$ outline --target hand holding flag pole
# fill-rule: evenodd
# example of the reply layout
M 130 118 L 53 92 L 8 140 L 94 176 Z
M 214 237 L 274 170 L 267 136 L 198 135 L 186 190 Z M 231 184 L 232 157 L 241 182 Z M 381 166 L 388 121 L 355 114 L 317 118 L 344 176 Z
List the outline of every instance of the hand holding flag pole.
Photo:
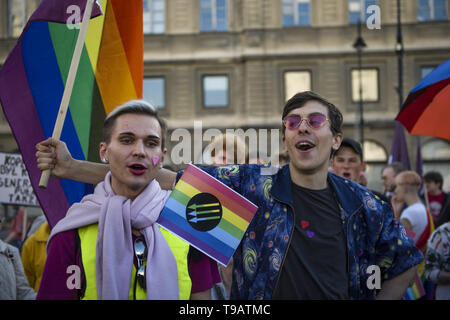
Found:
M 86 6 L 83 17 L 75 48 L 70 67 L 58 114 L 52 136 L 55 140 L 60 138 L 68 108 L 79 64 L 90 19 L 93 7 L 94 0 L 87 0 Z M 42 172 L 39 184 L 39 188 L 47 188 L 48 182 L 51 173 L 50 169 Z

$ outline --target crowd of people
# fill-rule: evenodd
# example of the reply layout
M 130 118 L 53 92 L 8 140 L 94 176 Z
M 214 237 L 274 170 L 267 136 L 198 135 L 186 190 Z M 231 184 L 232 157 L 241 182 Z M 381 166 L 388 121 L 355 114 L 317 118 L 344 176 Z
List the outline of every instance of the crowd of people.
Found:
M 248 149 L 238 136 L 227 134 L 215 138 L 206 149 L 210 165 L 202 169 L 257 205 L 258 209 L 229 265 L 224 268 L 179 238 L 164 230 L 155 223 L 173 187 L 183 173 L 162 168 L 167 151 L 165 145 L 166 124 L 154 107 L 142 100 L 134 100 L 118 107 L 108 115 L 104 123 L 102 143 L 99 150 L 102 164 L 74 160 L 63 142 L 49 138 L 37 145 L 37 164 L 40 170 L 51 169 L 53 176 L 96 184 L 95 191 L 71 207 L 65 217 L 52 228 L 45 222 L 22 244 L 16 242 L 18 226 L 13 224 L 5 241 L 0 241 L 0 281 L 9 287 L 0 293 L 1 299 L 403 299 L 415 276 L 419 275 L 426 290 L 426 299 L 450 299 L 450 266 L 449 262 L 450 222 L 449 196 L 442 190 L 443 178 L 439 172 L 427 172 L 422 179 L 416 172 L 406 170 L 398 163 L 389 164 L 382 171 L 380 177 L 384 187 L 383 193 L 367 189 L 366 165 L 361 144 L 342 134 L 343 115 L 335 105 L 313 92 L 300 92 L 285 103 L 281 119 L 284 151 L 278 155 L 280 167 L 271 175 L 261 174 L 261 168 L 268 166 L 248 156 L 237 157 Z M 381 287 L 367 285 L 371 275 L 369 266 L 380 268 Z M 422 183 L 427 191 L 421 196 Z M 242 157 L 243 163 L 235 162 Z

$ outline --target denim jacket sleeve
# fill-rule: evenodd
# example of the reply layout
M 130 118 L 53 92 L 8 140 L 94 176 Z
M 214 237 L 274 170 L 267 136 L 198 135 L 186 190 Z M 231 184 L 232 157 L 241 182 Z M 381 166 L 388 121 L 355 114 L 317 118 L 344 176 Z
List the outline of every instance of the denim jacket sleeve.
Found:
M 380 268 L 383 276 L 383 280 L 388 280 L 393 278 L 404 272 L 410 268 L 420 263 L 424 258 L 420 250 L 414 245 L 414 241 L 406 232 L 402 223 L 394 218 L 392 208 L 386 203 L 382 206 L 383 212 L 381 230 L 377 243 L 377 264 Z

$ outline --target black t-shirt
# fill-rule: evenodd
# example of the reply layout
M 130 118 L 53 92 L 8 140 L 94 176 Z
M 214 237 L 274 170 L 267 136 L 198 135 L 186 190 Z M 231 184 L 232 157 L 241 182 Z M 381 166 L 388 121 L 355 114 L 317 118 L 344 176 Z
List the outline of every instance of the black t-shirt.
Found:
M 295 219 L 295 225 L 291 241 L 279 279 L 272 298 L 280 299 L 348 299 L 347 247 L 338 205 L 330 188 L 319 190 L 312 190 L 300 187 L 292 183 L 292 188 Z

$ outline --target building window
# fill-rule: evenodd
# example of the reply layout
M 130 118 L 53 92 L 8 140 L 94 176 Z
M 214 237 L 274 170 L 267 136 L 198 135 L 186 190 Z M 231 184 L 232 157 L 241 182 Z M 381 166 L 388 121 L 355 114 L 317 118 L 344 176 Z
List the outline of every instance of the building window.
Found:
M 361 77 L 358 69 L 351 69 L 352 94 L 352 101 L 356 102 L 360 101 L 360 78 L 362 83 L 362 100 L 365 102 L 377 102 L 379 98 L 379 79 L 378 70 L 374 68 L 370 69 L 361 69 Z
M 299 92 L 306 91 L 311 91 L 311 71 L 285 71 L 284 74 L 284 79 L 285 99 L 286 101 Z
M 203 104 L 204 107 L 208 108 L 225 107 L 229 107 L 229 81 L 227 75 L 214 75 L 209 76 L 204 76 L 202 80 Z
M 158 108 L 165 108 L 165 77 L 145 77 L 143 83 L 143 96 L 144 100 L 148 101 Z
M 161 34 L 165 32 L 165 0 L 143 0 L 143 20 L 144 34 Z
M 356 24 L 365 21 L 367 21 L 368 17 L 367 8 L 372 5 L 377 5 L 377 0 L 349 0 L 348 3 L 349 19 L 349 23 L 352 24 Z
M 200 0 L 200 32 L 206 32 L 221 31 L 219 32 L 227 31 L 228 27 L 228 17 L 227 0 Z
M 442 139 L 433 139 L 429 141 L 422 145 L 422 149 L 421 151 L 424 160 L 429 161 L 439 160 L 440 161 L 450 161 L 450 143 Z
M 11 37 L 19 37 L 26 23 L 26 4 L 25 0 L 8 0 L 8 35 Z
M 450 192 L 450 142 L 446 141 L 447 140 L 433 138 L 433 139 L 426 142 L 422 145 L 421 149 L 421 153 L 423 157 L 424 165 L 424 173 L 431 171 L 437 171 L 441 173 L 444 179 L 443 190 L 446 192 Z
M 283 15 L 282 19 L 284 27 L 296 26 L 307 26 L 311 25 L 310 0 L 283 0 L 282 5 L 282 15 Z
M 447 20 L 447 13 L 446 0 L 418 0 L 418 22 L 424 21 L 439 20 Z
M 365 140 L 363 144 L 363 151 L 364 159 L 366 162 L 367 183 L 368 181 L 367 187 L 372 190 L 383 191 L 383 187 L 380 178 L 382 169 L 385 167 L 388 159 L 387 153 L 384 147 L 378 142 L 369 140 Z
M 425 67 L 421 67 L 421 79 L 425 78 L 428 74 L 436 68 L 436 66 L 423 66 Z

